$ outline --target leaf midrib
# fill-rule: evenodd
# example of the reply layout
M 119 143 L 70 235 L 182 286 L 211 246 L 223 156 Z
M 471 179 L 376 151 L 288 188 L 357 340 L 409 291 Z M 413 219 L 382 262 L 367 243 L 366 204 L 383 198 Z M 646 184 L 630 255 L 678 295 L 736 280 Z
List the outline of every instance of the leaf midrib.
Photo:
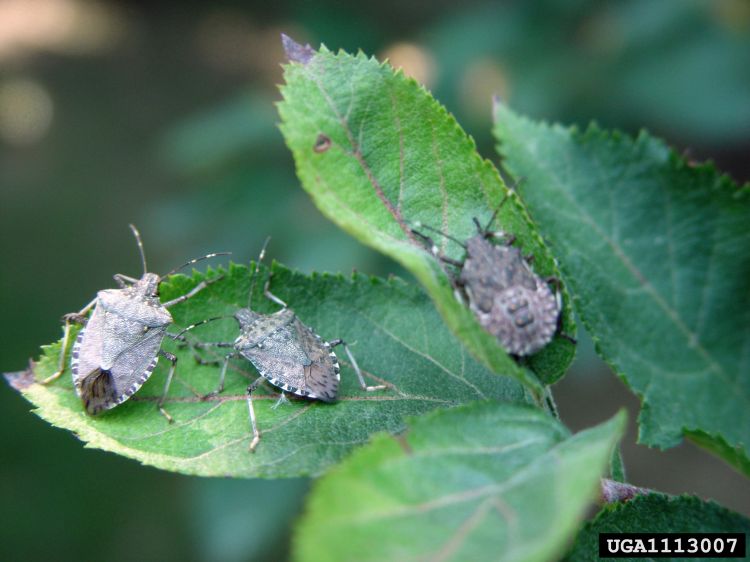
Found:
M 390 200 L 385 194 L 380 184 L 362 155 L 359 144 L 354 138 L 347 119 L 339 113 L 328 93 L 324 87 L 316 73 L 308 65 L 305 68 L 306 73 L 316 85 L 329 108 L 339 121 L 347 137 L 352 149 L 351 153 L 367 177 L 368 181 L 378 197 L 397 223 L 408 239 L 416 242 L 413 234 L 401 215 L 400 210 L 394 206 Z
M 516 486 L 523 484 L 540 465 L 548 463 L 550 459 L 559 459 L 557 452 L 561 447 L 570 442 L 570 438 L 558 442 L 503 481 L 458 492 L 444 495 L 419 504 L 405 505 L 384 512 L 365 514 L 359 517 L 352 517 L 349 513 L 346 520 L 347 524 L 363 524 L 380 521 L 384 519 L 408 516 L 418 515 L 455 504 L 462 503 L 486 496 L 490 498 Z M 405 455 L 394 458 L 394 461 L 401 462 L 413 456 L 407 453 Z M 536 439 L 529 439 L 521 443 L 525 446 L 532 445 L 540 440 Z

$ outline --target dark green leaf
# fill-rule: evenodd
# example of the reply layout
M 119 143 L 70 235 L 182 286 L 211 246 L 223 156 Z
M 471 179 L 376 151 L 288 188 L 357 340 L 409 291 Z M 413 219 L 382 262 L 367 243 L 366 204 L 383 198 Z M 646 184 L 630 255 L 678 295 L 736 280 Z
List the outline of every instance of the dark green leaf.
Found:
M 496 372 L 512 376 L 539 392 L 537 377 L 508 357 L 497 341 L 481 328 L 469 310 L 457 301 L 442 265 L 427 250 L 410 229 L 418 221 L 463 241 L 477 232 L 471 218 L 476 217 L 485 225 L 507 191 L 495 167 L 477 154 L 473 141 L 463 132 L 450 114 L 413 80 L 365 55 L 334 54 L 323 48 L 305 64 L 293 63 L 285 67 L 284 101 L 279 105 L 285 139 L 293 154 L 300 180 L 324 214 L 363 242 L 399 261 L 423 283 L 452 331 L 459 336 L 473 354 Z M 495 227 L 515 234 L 524 251 L 535 255 L 534 267 L 539 275 L 555 275 L 557 270 L 553 260 L 516 197 L 512 196 L 501 210 Z M 564 338 L 557 338 L 529 362 L 544 383 L 553 381 L 563 375 L 573 356 L 575 348 Z M 445 254 L 459 260 L 464 252 L 460 246 L 435 233 L 435 240 Z M 567 304 L 562 321 L 567 334 L 576 331 Z
M 170 426 L 154 407 L 165 380 L 167 365 L 163 360 L 152 377 L 132 399 L 96 418 L 87 416 L 74 392 L 69 373 L 49 386 L 33 383 L 54 372 L 60 348 L 59 343 L 46 347 L 32 374 L 14 378 L 12 382 L 34 404 L 39 415 L 56 426 L 74 431 L 87 445 L 112 451 L 161 468 L 198 475 L 257 476 L 275 477 L 318 474 L 377 431 L 401 431 L 404 427 L 403 417 L 472 400 L 487 399 L 521 402 L 528 400 L 522 386 L 513 380 L 495 375 L 470 357 L 444 326 L 427 296 L 414 286 L 397 279 L 388 281 L 357 275 L 352 279 L 326 275 L 305 276 L 275 265 L 272 286 L 274 293 L 288 302 L 301 318 L 326 339 L 346 338 L 371 385 L 386 382 L 392 389 L 366 394 L 358 386 L 355 375 L 343 355 L 339 401 L 333 405 L 295 398 L 273 410 L 279 393 L 262 385 L 256 395 L 256 412 L 263 437 L 254 455 L 247 450 L 251 437 L 244 389 L 258 375 L 248 362 L 238 360 L 228 374 L 226 390 L 217 399 L 202 401 L 192 394 L 191 386 L 203 395 L 217 386 L 218 367 L 197 365 L 189 352 L 166 340 L 164 348 L 179 355 L 177 374 L 165 406 L 176 421 Z M 247 302 L 250 280 L 247 267 L 233 265 L 224 278 L 173 309 L 177 327 L 233 311 Z M 204 325 L 191 333 L 204 341 L 233 341 L 237 334 L 236 322 L 230 319 Z M 203 279 L 199 273 L 190 278 L 178 275 L 160 287 L 164 301 L 184 293 Z M 268 313 L 277 308 L 261 297 L 261 281 L 256 286 L 255 308 Z
M 608 505 L 581 531 L 570 554 L 565 558 L 566 562 L 588 562 L 592 560 L 620 560 L 622 559 L 598 558 L 598 533 L 635 533 L 714 532 L 718 533 L 739 532 L 750 533 L 750 524 L 749 520 L 710 501 L 703 501 L 698 498 L 690 496 L 672 497 L 655 493 L 639 496 L 627 502 Z M 681 557 L 675 558 L 659 558 L 659 560 L 685 560 Z
M 626 423 L 623 413 L 606 423 L 571 437 L 564 427 L 545 413 L 531 408 L 490 403 L 479 403 L 427 415 L 413 420 L 407 433 L 398 437 L 379 435 L 372 443 L 360 449 L 316 483 L 308 503 L 307 512 L 297 528 L 295 553 L 298 560 L 391 560 L 506 560 L 515 562 L 552 560 L 565 549 L 588 505 L 597 494 L 599 481 Z
M 709 165 L 690 165 L 659 141 L 644 133 L 636 139 L 592 127 L 585 132 L 532 122 L 496 105 L 496 133 L 505 165 L 514 176 L 526 178 L 519 190 L 560 261 L 566 280 L 575 294 L 577 309 L 602 355 L 644 401 L 640 417 L 640 442 L 663 448 L 675 446 L 685 434 L 715 452 L 749 475 L 748 445 L 750 441 L 750 257 L 750 188 L 736 185 Z

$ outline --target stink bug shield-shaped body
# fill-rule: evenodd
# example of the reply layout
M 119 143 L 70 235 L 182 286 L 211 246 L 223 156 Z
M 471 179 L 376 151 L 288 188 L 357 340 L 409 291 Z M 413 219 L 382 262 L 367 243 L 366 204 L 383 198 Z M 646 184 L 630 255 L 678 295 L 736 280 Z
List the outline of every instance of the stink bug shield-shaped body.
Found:
M 464 248 L 466 253 L 463 261 L 457 261 L 441 255 L 431 239 L 415 230 L 413 231 L 429 243 L 434 254 L 442 261 L 459 269 L 458 277 L 453 279 L 454 285 L 461 294 L 465 296 L 470 308 L 482 326 L 499 341 L 508 352 L 517 356 L 527 356 L 537 352 L 550 342 L 557 330 L 562 306 L 559 292 L 553 293 L 549 285 L 555 278 L 543 279 L 535 274 L 519 249 L 513 246 L 516 237 L 504 233 L 490 231 L 490 227 L 505 199 L 503 200 L 485 228 L 474 218 L 478 233 L 464 243 L 438 231 Z M 493 237 L 502 240 L 499 244 L 492 244 Z
M 533 272 L 519 250 L 508 243 L 494 245 L 486 238 L 486 233 L 481 232 L 466 242 L 467 253 L 458 281 L 467 294 L 470 307 L 483 327 L 498 339 L 510 353 L 519 356 L 530 355 L 538 351 L 551 341 L 558 327 L 561 305 L 560 294 L 552 292 L 547 282 Z
M 135 393 L 151 375 L 158 362 L 159 356 L 163 356 L 171 362 L 163 394 L 158 403 L 159 409 L 170 422 L 171 418 L 162 406 L 173 377 L 177 360 L 175 356 L 160 349 L 165 336 L 176 337 L 167 333 L 167 327 L 174 322 L 168 308 L 190 298 L 213 281 L 203 281 L 187 293 L 166 303 L 160 303 L 158 287 L 162 277 L 147 271 L 143 246 L 137 229 L 130 225 L 139 247 L 144 271 L 143 276 L 138 280 L 118 273 L 114 277 L 120 288 L 99 291 L 96 298 L 78 313 L 66 315 L 64 336 L 58 371 L 42 383 L 48 383 L 59 377 L 64 371 L 71 322 L 83 323 L 84 327 L 79 332 L 72 349 L 71 370 L 75 389 L 88 414 L 94 415 L 117 406 Z M 182 267 L 219 254 L 210 254 L 185 263 Z M 93 312 L 88 320 L 84 317 L 93 307 Z
M 251 303 L 259 265 L 264 256 L 267 239 L 254 268 L 247 308 L 238 309 L 233 316 L 239 325 L 240 333 L 233 343 L 211 342 L 194 344 L 195 347 L 230 347 L 234 350 L 225 357 L 221 366 L 218 388 L 208 396 L 216 395 L 223 391 L 228 362 L 234 357 L 241 356 L 252 363 L 261 376 L 247 388 L 247 402 L 253 436 L 249 450 L 254 451 L 260 440 L 252 398 L 252 393 L 264 380 L 286 392 L 305 398 L 329 402 L 336 401 L 340 379 L 340 366 L 333 348 L 339 345 L 343 347 L 356 374 L 361 388 L 366 391 L 383 390 L 385 385 L 367 386 L 357 363 L 345 342 L 341 339 L 326 341 L 301 321 L 286 303 L 271 293 L 269 289 L 272 273 L 266 280 L 263 293 L 269 299 L 283 308 L 274 313 L 264 314 L 251 310 Z M 215 363 L 197 357 L 200 363 Z
M 340 377 L 340 368 L 336 355 L 331 349 L 331 344 L 325 341 L 301 321 L 291 309 L 285 307 L 271 315 L 263 315 L 248 309 L 240 309 L 234 315 L 240 326 L 240 334 L 234 343 L 235 350 L 254 365 L 260 374 L 273 385 L 283 390 L 299 396 L 331 402 L 336 399 Z
M 172 318 L 166 306 L 160 303 L 157 291 L 159 276 L 147 273 L 133 285 L 117 289 L 102 290 L 98 292 L 93 313 L 79 333 L 72 351 L 71 370 L 76 390 L 88 413 L 93 415 L 122 403 L 140 388 L 151 375 L 158 361 L 162 342 Z

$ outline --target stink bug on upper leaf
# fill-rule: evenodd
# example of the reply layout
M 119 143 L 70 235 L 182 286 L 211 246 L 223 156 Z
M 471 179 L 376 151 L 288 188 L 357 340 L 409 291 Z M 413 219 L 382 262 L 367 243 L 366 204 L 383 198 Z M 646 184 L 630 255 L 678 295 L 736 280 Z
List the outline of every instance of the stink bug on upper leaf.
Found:
M 254 451 L 260 440 L 251 394 L 264 380 L 277 387 L 284 391 L 301 397 L 328 402 L 336 401 L 340 379 L 340 366 L 333 348 L 342 345 L 364 391 L 384 390 L 386 385 L 368 386 L 357 363 L 346 342 L 340 339 L 326 341 L 301 321 L 286 303 L 269 291 L 272 274 L 266 279 L 263 292 L 265 297 L 283 308 L 271 314 L 263 314 L 252 310 L 251 306 L 258 268 L 265 254 L 266 240 L 253 272 L 247 308 L 238 309 L 232 317 L 239 323 L 240 333 L 233 343 L 215 342 L 192 343 L 195 348 L 216 347 L 233 348 L 231 352 L 222 360 L 217 389 L 205 397 L 218 395 L 223 389 L 228 363 L 234 357 L 241 356 L 252 363 L 260 375 L 247 389 L 247 401 L 253 437 L 249 450 Z M 204 364 L 219 363 L 196 356 L 198 362 Z
M 174 322 L 168 308 L 188 299 L 219 278 L 202 281 L 189 292 L 166 303 L 161 303 L 159 297 L 159 284 L 162 279 L 197 261 L 229 253 L 214 253 L 191 260 L 163 276 L 148 272 L 140 234 L 134 226 L 129 225 L 137 241 L 143 265 L 143 275 L 139 280 L 118 273 L 113 276 L 120 288 L 100 290 L 91 302 L 79 312 L 65 315 L 64 337 L 57 371 L 41 383 L 48 384 L 61 376 L 64 371 L 72 322 L 84 324 L 77 337 L 72 350 L 71 368 L 74 386 L 88 414 L 94 415 L 112 408 L 126 400 L 136 392 L 151 375 L 161 355 L 171 362 L 163 393 L 156 406 L 171 423 L 172 419 L 162 406 L 173 377 L 177 360 L 175 356 L 160 349 L 164 337 L 181 338 L 167 332 L 167 327 Z M 93 312 L 87 320 L 86 315 L 93 307 Z
M 457 267 L 460 273 L 451 279 L 458 294 L 463 298 L 484 328 L 498 339 L 505 349 L 511 354 L 519 357 L 534 354 L 549 343 L 558 329 L 562 305 L 559 291 L 553 292 L 548 284 L 559 284 L 559 280 L 553 277 L 543 279 L 533 272 L 529 264 L 533 257 L 525 258 L 519 249 L 513 246 L 516 236 L 502 232 L 492 232 L 490 228 L 507 196 L 495 211 L 486 227 L 482 227 L 478 219 L 473 218 L 478 233 L 465 242 L 425 225 L 416 225 L 412 232 L 427 242 L 433 254 L 444 263 Z M 455 260 L 441 254 L 438 248 L 430 238 L 416 229 L 423 228 L 434 231 L 460 245 L 466 251 L 463 261 Z M 490 243 L 493 238 L 500 240 L 500 244 Z

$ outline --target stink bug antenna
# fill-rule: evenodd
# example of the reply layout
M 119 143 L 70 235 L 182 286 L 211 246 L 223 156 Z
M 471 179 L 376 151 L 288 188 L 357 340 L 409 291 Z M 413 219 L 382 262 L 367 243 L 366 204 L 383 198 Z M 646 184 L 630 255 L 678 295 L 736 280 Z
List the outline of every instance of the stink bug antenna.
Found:
M 268 236 L 264 242 L 254 267 L 250 290 L 248 298 L 248 309 L 252 309 L 251 308 L 252 299 L 255 288 L 259 266 L 265 256 L 266 249 L 272 237 Z
M 144 275 L 148 272 L 147 267 L 144 248 L 140 234 L 137 228 L 133 224 L 129 224 L 129 228 L 130 228 L 136 240 L 139 250 L 142 262 L 143 268 L 143 273 Z
M 438 229 L 420 222 L 417 222 L 413 225 L 418 229 L 425 229 L 440 235 L 454 242 L 465 249 L 466 245 L 462 242 L 456 238 L 450 235 L 443 232 Z M 414 229 L 411 231 L 418 235 L 420 234 Z
M 477 219 L 475 219 L 477 226 L 481 233 L 489 232 L 491 227 L 495 220 L 500 210 L 510 196 L 510 190 L 508 190 L 499 204 L 495 209 L 486 226 L 483 231 Z
M 489 232 L 491 227 L 497 216 L 500 210 L 505 203 L 509 197 L 511 192 L 515 192 L 517 187 L 526 179 L 522 177 L 515 181 L 512 186 L 508 187 L 505 194 L 503 198 L 493 213 L 484 230 L 482 231 L 478 224 L 477 226 L 480 228 L 480 233 L 484 233 Z
M 172 339 L 179 340 L 183 339 L 184 334 L 190 331 L 199 326 L 215 321 L 224 319 L 233 318 L 230 316 L 225 315 L 223 316 L 219 316 L 206 319 L 200 321 L 192 324 L 186 327 L 176 334 L 170 336 Z
M 227 255 L 231 255 L 231 252 L 218 252 L 214 253 L 210 253 L 200 257 L 192 259 L 181 265 L 173 269 L 163 276 L 161 278 L 165 278 L 176 273 L 186 267 L 196 263 L 203 260 L 208 259 L 219 256 Z

